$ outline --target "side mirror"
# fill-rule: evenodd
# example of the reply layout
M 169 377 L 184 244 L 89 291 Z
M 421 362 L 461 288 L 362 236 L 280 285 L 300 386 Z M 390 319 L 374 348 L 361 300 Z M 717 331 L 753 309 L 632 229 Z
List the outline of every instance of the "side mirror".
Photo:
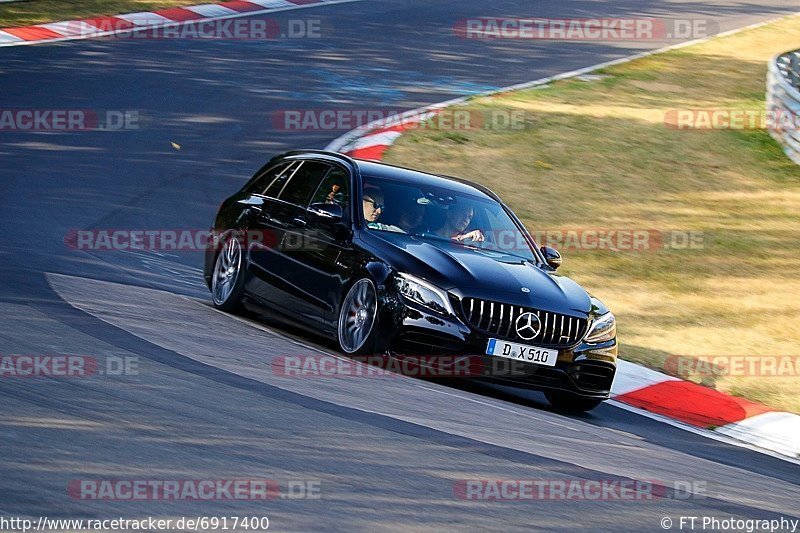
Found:
M 555 270 L 561 266 L 562 262 L 562 258 L 560 254 L 556 249 L 546 246 L 542 246 L 540 249 L 543 254 L 548 265 Z
M 308 211 L 309 212 L 319 218 L 333 223 L 342 221 L 344 215 L 342 207 L 336 203 L 314 203 L 309 206 Z

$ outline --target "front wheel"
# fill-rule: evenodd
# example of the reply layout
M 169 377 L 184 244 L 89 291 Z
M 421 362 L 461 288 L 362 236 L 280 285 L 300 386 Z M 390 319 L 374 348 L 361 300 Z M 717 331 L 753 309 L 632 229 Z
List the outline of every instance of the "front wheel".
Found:
M 585 398 L 573 394 L 553 391 L 546 391 L 545 395 L 549 403 L 555 410 L 570 413 L 578 413 L 587 412 L 598 406 L 604 400 Z
M 244 260 L 241 242 L 234 236 L 230 236 L 224 243 L 215 263 L 211 283 L 212 301 L 215 307 L 226 312 L 237 312 L 241 310 L 241 305 L 244 288 L 245 274 L 243 267 Z
M 358 280 L 352 284 L 341 304 L 338 323 L 338 341 L 342 351 L 349 354 L 368 355 L 373 353 L 375 346 L 376 328 L 378 308 L 376 290 L 374 284 L 370 279 L 365 277 Z

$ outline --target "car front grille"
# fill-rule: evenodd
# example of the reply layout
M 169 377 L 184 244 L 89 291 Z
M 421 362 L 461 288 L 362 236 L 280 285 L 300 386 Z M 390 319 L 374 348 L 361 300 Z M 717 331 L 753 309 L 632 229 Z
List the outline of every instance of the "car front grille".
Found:
M 588 319 L 497 302 L 474 298 L 464 298 L 462 302 L 462 311 L 467 320 L 472 327 L 490 335 L 511 340 L 544 346 L 565 347 L 572 346 L 581 340 L 585 334 L 588 323 Z M 520 338 L 516 331 L 515 322 L 520 315 L 527 312 L 531 312 L 539 318 L 541 328 L 539 332 L 534 338 L 525 340 Z

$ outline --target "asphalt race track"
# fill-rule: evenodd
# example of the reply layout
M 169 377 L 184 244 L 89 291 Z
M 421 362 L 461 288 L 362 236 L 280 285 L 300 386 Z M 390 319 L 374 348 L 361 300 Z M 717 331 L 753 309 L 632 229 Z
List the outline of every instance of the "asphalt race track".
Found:
M 273 14 L 277 20 L 319 18 L 323 38 L 267 41 L 221 41 L 106 39 L 0 49 L 1 108 L 131 110 L 139 112 L 139 130 L 47 133 L 0 131 L 0 188 L 2 232 L 0 243 L 0 354 L 75 354 L 137 362 L 137 372 L 69 378 L 0 378 L 0 516 L 80 518 L 215 516 L 268 516 L 275 530 L 527 529 L 662 530 L 662 518 L 688 516 L 755 519 L 800 518 L 800 465 L 675 428 L 609 404 L 576 418 L 552 413 L 540 394 L 400 377 L 292 379 L 273 372 L 270 362 L 283 355 L 331 353 L 332 347 L 319 339 L 272 324 L 260 325 L 214 311 L 200 275 L 201 252 L 80 251 L 65 245 L 65 235 L 81 229 L 207 229 L 220 200 L 234 191 L 271 155 L 290 148 L 321 148 L 344 131 L 284 131 L 273 126 L 275 112 L 301 109 L 405 109 L 583 67 L 676 41 L 621 42 L 467 41 L 453 35 L 456 19 L 482 16 L 707 18 L 726 31 L 798 10 L 789 1 L 716 2 L 631 0 L 556 2 L 441 0 L 423 2 L 367 0 Z M 84 480 L 271 479 L 282 485 L 304 480 L 319 488 L 319 498 L 278 498 L 266 501 L 97 501 L 77 498 L 66 489 L 72 481 Z M 459 498 L 459 481 L 473 479 L 644 480 L 668 487 L 663 496 L 652 500 L 587 500 L 477 501 Z M 697 489 L 690 495 L 673 488 L 687 482 Z

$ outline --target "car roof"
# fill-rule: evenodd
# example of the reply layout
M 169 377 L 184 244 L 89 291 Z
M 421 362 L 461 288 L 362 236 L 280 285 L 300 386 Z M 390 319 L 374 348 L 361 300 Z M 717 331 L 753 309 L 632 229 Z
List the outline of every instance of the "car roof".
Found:
M 500 201 L 496 194 L 489 189 L 479 184 L 457 177 L 429 173 L 370 160 L 354 159 L 362 175 L 373 177 L 392 179 L 397 181 L 422 182 L 428 185 L 453 188 L 467 194 L 474 194 L 484 195 L 495 201 Z
M 292 150 L 276 156 L 268 164 L 278 159 L 290 157 L 298 157 L 321 156 L 325 159 L 336 160 L 340 162 L 359 169 L 360 173 L 375 177 L 414 182 L 423 181 L 432 186 L 449 187 L 459 189 L 466 194 L 482 194 L 495 201 L 503 203 L 501 199 L 490 189 L 477 183 L 458 177 L 430 173 L 371 160 L 352 158 L 342 153 L 324 150 L 308 149 L 304 150 Z

